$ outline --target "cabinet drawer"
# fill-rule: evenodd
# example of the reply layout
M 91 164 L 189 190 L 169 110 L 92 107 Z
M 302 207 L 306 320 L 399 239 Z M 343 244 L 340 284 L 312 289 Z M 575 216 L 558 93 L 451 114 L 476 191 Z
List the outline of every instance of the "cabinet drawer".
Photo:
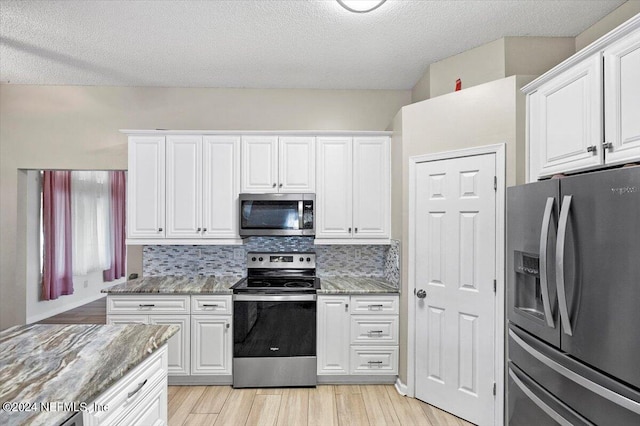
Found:
M 146 360 L 123 377 L 104 393 L 95 399 L 95 403 L 90 405 L 90 411 L 85 417 L 85 425 L 105 425 L 116 424 L 147 396 L 161 382 L 166 386 L 167 376 L 167 350 L 165 345 Z M 108 408 L 103 411 L 94 408 L 100 406 Z
M 352 296 L 351 301 L 351 314 L 398 314 L 398 296 Z
M 369 375 L 384 374 L 397 374 L 398 366 L 398 346 L 388 347 L 374 347 L 352 346 L 350 360 L 351 370 L 351 374 L 365 374 Z
M 393 315 L 387 316 L 359 315 L 353 315 L 351 318 L 351 344 L 355 344 L 398 345 L 398 316 Z
M 232 314 L 232 300 L 231 296 L 195 296 L 191 296 L 191 310 L 193 314 L 201 314 L 205 313 L 210 314 Z
M 113 296 L 109 295 L 107 302 L 107 314 L 134 313 L 138 314 L 145 313 L 190 314 L 190 296 L 186 295 L 182 296 L 171 295 L 165 296 L 143 296 L 139 295 L 131 296 Z

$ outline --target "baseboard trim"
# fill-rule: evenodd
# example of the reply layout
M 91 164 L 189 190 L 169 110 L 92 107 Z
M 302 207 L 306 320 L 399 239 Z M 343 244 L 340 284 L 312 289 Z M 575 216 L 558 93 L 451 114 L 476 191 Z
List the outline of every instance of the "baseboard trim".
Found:
M 179 385 L 183 386 L 198 385 L 231 385 L 233 381 L 232 379 L 232 375 L 174 375 L 176 376 L 168 375 L 168 385 Z
M 407 385 L 402 382 L 399 377 L 398 377 L 395 382 L 395 387 L 398 393 L 404 396 L 407 396 Z
M 319 375 L 317 378 L 317 384 L 394 384 L 397 376 L 383 375 L 358 376 L 356 375 Z

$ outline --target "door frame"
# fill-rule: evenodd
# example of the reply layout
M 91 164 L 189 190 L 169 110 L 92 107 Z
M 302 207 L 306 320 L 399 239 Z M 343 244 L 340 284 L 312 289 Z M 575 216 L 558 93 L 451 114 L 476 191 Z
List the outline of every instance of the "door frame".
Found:
M 408 244 L 408 286 L 407 290 L 408 304 L 408 317 L 407 366 L 407 396 L 415 397 L 416 346 L 415 327 L 416 314 L 414 294 L 416 288 L 415 281 L 415 232 L 416 220 L 415 216 L 416 196 L 416 166 L 421 163 L 489 154 L 495 154 L 496 166 L 495 175 L 497 179 L 496 196 L 496 242 L 495 265 L 496 280 L 495 327 L 494 331 L 495 335 L 494 376 L 496 387 L 496 395 L 494 401 L 494 425 L 504 425 L 504 382 L 505 338 L 504 324 L 505 318 L 505 274 L 504 270 L 505 254 L 505 204 L 506 182 L 506 143 L 495 144 L 432 154 L 413 156 L 409 158 L 409 203 Z

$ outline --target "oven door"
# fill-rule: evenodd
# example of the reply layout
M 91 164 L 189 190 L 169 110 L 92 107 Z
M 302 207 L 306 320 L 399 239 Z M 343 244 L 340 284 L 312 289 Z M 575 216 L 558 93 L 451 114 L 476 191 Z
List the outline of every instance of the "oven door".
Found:
M 242 293 L 244 294 L 234 294 L 234 313 L 233 317 L 234 329 L 234 358 L 277 357 L 303 357 L 316 356 L 316 294 L 295 294 L 287 295 Z

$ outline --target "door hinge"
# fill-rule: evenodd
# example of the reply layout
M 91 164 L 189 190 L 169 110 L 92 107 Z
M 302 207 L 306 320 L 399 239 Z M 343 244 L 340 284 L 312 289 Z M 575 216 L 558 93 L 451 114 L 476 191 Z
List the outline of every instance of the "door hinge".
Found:
M 495 397 L 496 393 L 496 384 L 494 381 L 493 385 L 493 389 L 492 392 Z
M 493 281 L 493 290 L 495 294 L 497 290 L 497 281 L 495 278 Z
M 494 176 L 494 191 L 497 191 L 497 176 Z

